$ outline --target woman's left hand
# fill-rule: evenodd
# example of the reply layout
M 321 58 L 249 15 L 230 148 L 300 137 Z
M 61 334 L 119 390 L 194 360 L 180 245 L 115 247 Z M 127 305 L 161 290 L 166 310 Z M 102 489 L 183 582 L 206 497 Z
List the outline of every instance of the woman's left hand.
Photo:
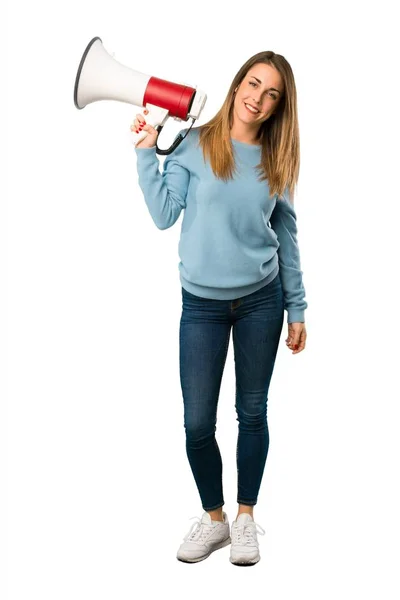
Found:
M 304 322 L 300 322 L 296 323 L 288 323 L 288 336 L 286 340 L 287 347 L 292 350 L 293 350 L 292 354 L 296 354 L 304 350 L 307 336 L 305 324 Z

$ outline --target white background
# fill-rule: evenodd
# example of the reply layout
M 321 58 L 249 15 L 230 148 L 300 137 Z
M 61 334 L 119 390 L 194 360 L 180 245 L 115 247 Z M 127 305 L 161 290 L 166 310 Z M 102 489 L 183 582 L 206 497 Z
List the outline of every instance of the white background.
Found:
M 253 597 L 255 593 L 274 600 L 379 598 L 399 599 L 399 539 L 398 296 L 395 288 L 399 270 L 398 99 L 399 47 L 395 45 L 394 2 L 264 3 L 111 2 L 77 1 L 64 2 L 9 2 L 8 31 L 2 18 L 2 102 L 8 100 L 2 131 L 7 131 L 8 202 L 1 201 L 1 257 L 2 263 L 1 326 L 2 361 L 1 458 L 8 494 L 1 497 L 3 553 L 9 600 L 153 598 Z M 291 63 L 297 85 L 301 143 L 301 173 L 295 202 L 306 301 L 307 347 L 299 356 L 286 349 L 286 316 L 269 396 L 270 449 L 254 518 L 267 532 L 259 537 L 261 562 L 252 569 L 239 569 L 229 564 L 229 546 L 194 566 L 176 561 L 176 550 L 202 507 L 186 455 L 179 370 L 179 322 L 181 314 L 178 244 L 183 213 L 173 228 L 161 231 L 153 224 L 137 180 L 136 159 L 128 128 L 141 107 L 111 101 L 94 103 L 79 112 L 72 101 L 75 76 L 84 49 L 96 35 L 119 62 L 141 72 L 199 87 L 207 92 L 207 103 L 198 124 L 204 123 L 220 109 L 234 75 L 249 57 L 262 50 L 275 50 Z M 231 522 L 236 517 L 236 422 L 233 349 L 231 340 L 220 394 L 217 435 L 224 465 L 225 509 Z M 158 141 L 166 148 L 180 129 L 190 124 L 169 120 Z

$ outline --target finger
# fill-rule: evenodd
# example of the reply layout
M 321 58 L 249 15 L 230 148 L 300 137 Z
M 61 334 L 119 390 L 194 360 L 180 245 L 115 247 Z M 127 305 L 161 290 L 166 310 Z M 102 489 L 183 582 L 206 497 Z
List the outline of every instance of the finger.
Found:
M 148 130 L 146 127 L 146 123 L 144 119 L 141 121 L 137 118 L 131 126 L 131 130 L 133 130 L 137 133 L 139 133 L 142 129 Z M 140 116 L 142 115 L 138 115 L 138 117 Z
M 302 342 L 295 348 L 294 347 L 294 352 L 292 353 L 298 353 L 304 350 L 305 346 L 305 344 L 306 343 Z
M 300 336 L 299 335 L 295 335 L 288 338 L 290 344 L 295 345 L 297 345 L 298 344 L 300 340 Z
M 297 354 L 303 350 L 303 348 L 300 348 L 293 350 L 292 354 Z
M 300 347 L 304 348 L 306 340 L 306 334 L 304 330 L 300 335 L 299 339 L 295 345 L 297 345 L 298 347 L 302 346 Z
M 139 120 L 137 119 L 139 118 L 135 118 L 135 119 L 132 125 L 131 124 L 131 128 L 135 128 L 137 129 L 141 124 Z
M 145 120 L 142 114 L 137 114 L 136 117 L 137 123 L 138 125 L 143 124 L 145 124 Z

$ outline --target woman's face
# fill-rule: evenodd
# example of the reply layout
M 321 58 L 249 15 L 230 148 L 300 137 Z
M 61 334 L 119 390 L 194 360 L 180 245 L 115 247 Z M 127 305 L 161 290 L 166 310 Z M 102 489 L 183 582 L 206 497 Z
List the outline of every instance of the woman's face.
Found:
M 276 109 L 284 91 L 283 81 L 279 72 L 272 66 L 262 63 L 257 63 L 251 67 L 240 84 L 236 89 L 233 112 L 234 124 L 238 121 L 248 125 L 252 129 L 258 129 L 261 123 L 268 119 Z M 247 108 L 246 103 L 257 109 L 256 113 Z

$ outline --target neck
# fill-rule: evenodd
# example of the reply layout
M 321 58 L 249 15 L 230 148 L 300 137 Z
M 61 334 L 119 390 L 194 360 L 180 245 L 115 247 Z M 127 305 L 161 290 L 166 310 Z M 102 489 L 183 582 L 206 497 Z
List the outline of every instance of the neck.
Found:
M 257 137 L 258 133 L 258 129 L 256 130 L 238 126 L 234 126 L 231 128 L 230 133 L 231 137 L 241 142 L 256 145 L 260 145 L 260 141 Z

